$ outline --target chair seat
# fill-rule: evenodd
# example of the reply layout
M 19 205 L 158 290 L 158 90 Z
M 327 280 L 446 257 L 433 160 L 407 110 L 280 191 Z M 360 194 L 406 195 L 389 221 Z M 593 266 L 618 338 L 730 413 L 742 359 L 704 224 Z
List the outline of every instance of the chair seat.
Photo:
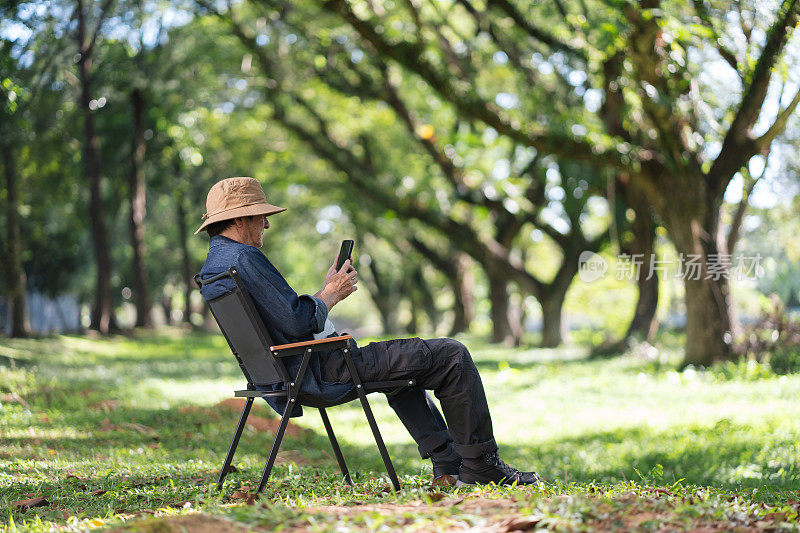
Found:
M 395 380 L 391 381 L 369 382 L 360 384 L 367 393 L 392 391 L 392 390 L 405 387 L 412 387 L 416 385 L 416 380 Z M 317 408 L 322 407 L 333 407 L 354 400 L 357 396 L 344 395 L 347 400 L 341 400 L 333 402 L 326 401 L 319 398 L 306 395 L 301 392 L 298 398 L 300 405 Z M 248 389 L 244 390 L 235 390 L 234 397 L 254 398 L 277 397 L 283 397 L 287 395 L 286 390 L 269 391 L 253 390 Z M 355 385 L 352 390 L 355 391 Z

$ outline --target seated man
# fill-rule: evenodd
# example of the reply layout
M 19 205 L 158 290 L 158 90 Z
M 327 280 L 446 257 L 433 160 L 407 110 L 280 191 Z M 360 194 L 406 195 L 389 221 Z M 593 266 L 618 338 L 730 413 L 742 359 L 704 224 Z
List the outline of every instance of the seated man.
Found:
M 485 393 L 476 367 L 466 347 L 457 341 L 449 339 L 424 340 L 413 338 L 370 343 L 362 347 L 350 344 L 352 356 L 362 381 L 415 380 L 418 388 L 407 388 L 387 394 L 388 401 L 417 444 L 421 457 L 432 459 L 434 478 L 450 474 L 462 483 L 534 484 L 540 480 L 536 472 L 519 472 L 499 459 Z M 220 180 L 209 191 L 203 225 L 195 233 L 206 230 L 210 236 L 209 253 L 200 274 L 205 279 L 235 266 L 274 343 L 283 344 L 310 340 L 321 332 L 335 334 L 327 316 L 333 307 L 357 289 L 357 273 L 348 259 L 338 272 L 335 261 L 327 272 L 322 289 L 315 294 L 298 296 L 278 271 L 260 251 L 264 230 L 271 226 L 267 217 L 286 210 L 269 204 L 259 182 L 252 178 L 237 177 Z M 331 401 L 356 396 L 341 350 L 332 350 L 313 357 L 301 385 L 302 394 Z M 224 278 L 201 288 L 203 297 L 208 300 L 233 289 L 232 279 Z M 286 360 L 288 371 L 295 376 L 299 366 L 300 355 Z M 269 398 L 268 402 L 280 413 L 287 406 L 284 398 Z M 444 410 L 444 419 L 426 392 L 432 389 Z

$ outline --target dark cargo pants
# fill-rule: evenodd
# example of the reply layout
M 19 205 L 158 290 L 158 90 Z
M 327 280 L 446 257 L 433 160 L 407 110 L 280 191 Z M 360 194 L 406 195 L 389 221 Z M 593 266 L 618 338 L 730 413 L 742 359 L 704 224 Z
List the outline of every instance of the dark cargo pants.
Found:
M 493 436 L 492 424 L 483 386 L 476 367 L 467 348 L 460 342 L 450 339 L 423 340 L 418 338 L 410 338 L 371 343 L 363 347 L 352 346 L 351 352 L 357 370 L 362 381 L 415 380 L 417 385 L 387 394 L 388 401 L 415 441 L 423 458 L 429 457 L 434 450 L 452 441 L 455 450 L 462 458 L 475 458 L 498 449 Z M 347 382 L 351 377 L 339 351 L 333 351 L 321 360 L 322 379 L 329 382 Z M 444 413 L 444 419 L 424 390 L 432 390 L 440 402 Z

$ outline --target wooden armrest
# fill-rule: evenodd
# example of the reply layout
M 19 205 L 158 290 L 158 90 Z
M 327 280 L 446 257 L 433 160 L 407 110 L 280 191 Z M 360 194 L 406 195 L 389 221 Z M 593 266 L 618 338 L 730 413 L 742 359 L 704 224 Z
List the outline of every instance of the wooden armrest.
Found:
M 270 351 L 277 356 L 281 356 L 292 355 L 303 352 L 309 349 L 313 351 L 317 351 L 339 347 L 343 347 L 347 346 L 347 341 L 353 338 L 350 334 L 340 336 L 280 345 L 270 346 Z M 334 344 L 337 346 L 328 346 Z

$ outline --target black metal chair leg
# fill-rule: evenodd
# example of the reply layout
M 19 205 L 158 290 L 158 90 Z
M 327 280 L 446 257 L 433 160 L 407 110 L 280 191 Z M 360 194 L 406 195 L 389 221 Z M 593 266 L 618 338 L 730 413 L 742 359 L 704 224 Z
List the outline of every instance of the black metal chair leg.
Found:
M 287 404 L 285 409 L 278 429 L 266 464 L 256 494 L 261 493 L 265 487 L 269 477 L 279 450 L 281 443 L 283 437 L 290 418 L 290 414 L 293 409 L 300 390 L 300 386 L 308 364 L 311 353 L 310 349 L 305 353 L 300 365 L 295 381 L 291 382 L 287 394 Z
M 343 349 L 343 355 L 354 383 L 356 386 L 356 391 L 361 403 L 385 466 L 395 492 L 400 491 L 400 485 L 394 468 L 371 409 L 367 400 L 365 391 L 352 358 L 349 353 L 349 349 Z
M 344 481 L 349 485 L 353 487 L 353 482 L 350 475 L 344 458 L 339 446 L 326 412 L 324 408 L 319 408 L 320 414 L 336 458 L 343 476 Z
M 265 487 L 270 475 L 282 441 L 289 419 L 289 414 L 294 406 L 294 402 L 288 402 L 277 431 L 270 452 L 268 459 L 266 464 L 256 493 L 261 493 Z
M 358 385 L 357 390 L 361 404 L 373 433 L 378 448 L 393 486 L 395 492 L 400 491 L 400 484 L 391 460 L 384 442 L 362 387 Z
M 248 398 L 243 409 L 233 438 L 219 477 L 217 485 L 217 491 L 221 490 L 226 476 L 231 464 L 242 433 L 254 400 L 254 398 Z

